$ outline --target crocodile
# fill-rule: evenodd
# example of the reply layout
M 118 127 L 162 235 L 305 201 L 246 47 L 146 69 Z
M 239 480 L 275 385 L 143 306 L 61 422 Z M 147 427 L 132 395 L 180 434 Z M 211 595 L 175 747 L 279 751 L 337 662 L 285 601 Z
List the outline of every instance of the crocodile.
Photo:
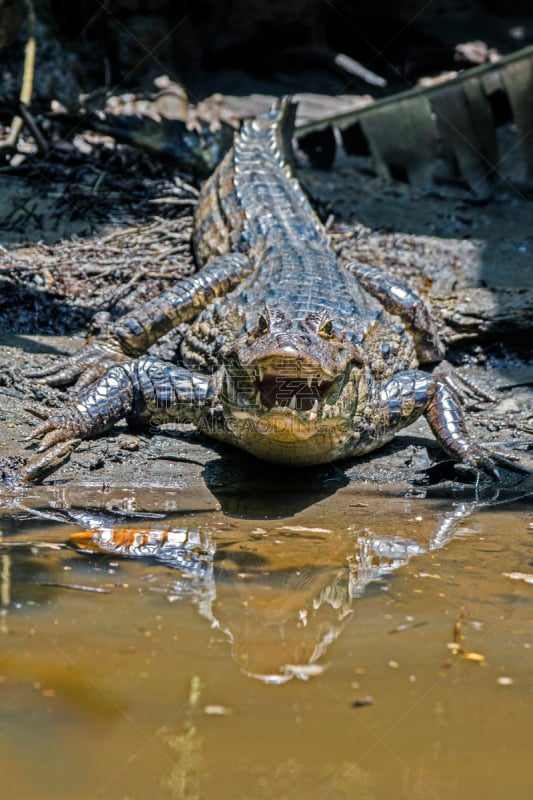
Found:
M 365 454 L 389 442 L 397 432 L 424 415 L 441 447 L 454 460 L 499 479 L 499 466 L 521 471 L 514 461 L 473 441 L 467 433 L 461 401 L 453 387 L 440 374 L 420 369 L 421 364 L 436 365 L 445 355 L 428 307 L 410 287 L 371 265 L 358 263 L 340 264 L 323 225 L 293 174 L 291 143 L 296 105 L 287 97 L 254 120 L 244 124 L 226 156 L 203 186 L 195 214 L 193 247 L 199 271 L 115 322 L 76 354 L 32 375 L 58 387 L 78 380 L 79 392 L 60 410 L 51 412 L 33 435 L 42 438 L 39 452 L 76 440 L 102 435 L 123 417 L 135 428 L 152 429 L 166 422 L 191 423 L 210 436 L 239 447 L 262 460 L 291 465 L 313 465 Z M 181 343 L 181 362 L 178 366 L 144 354 L 151 344 L 175 327 L 190 321 Z

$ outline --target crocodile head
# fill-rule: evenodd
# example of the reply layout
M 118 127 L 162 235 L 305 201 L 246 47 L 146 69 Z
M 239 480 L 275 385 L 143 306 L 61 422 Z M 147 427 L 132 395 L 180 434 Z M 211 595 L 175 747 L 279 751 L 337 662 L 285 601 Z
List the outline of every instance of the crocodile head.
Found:
M 289 320 L 283 312 L 266 307 L 252 328 L 225 347 L 221 354 L 224 366 L 222 400 L 225 417 L 233 438 L 241 447 L 264 459 L 290 463 L 314 463 L 327 460 L 325 454 L 328 448 L 333 449 L 349 434 L 348 420 L 352 417 L 357 403 L 357 381 L 353 375 L 360 375 L 362 360 L 357 348 L 342 332 L 336 330 L 327 311 L 311 312 L 303 319 Z

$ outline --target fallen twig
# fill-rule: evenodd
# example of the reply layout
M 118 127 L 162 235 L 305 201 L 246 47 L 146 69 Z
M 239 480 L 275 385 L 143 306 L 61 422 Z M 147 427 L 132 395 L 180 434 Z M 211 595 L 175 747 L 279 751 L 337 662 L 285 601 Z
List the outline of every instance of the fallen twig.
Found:
M 27 16 L 28 36 L 25 47 L 24 66 L 22 84 L 19 98 L 21 106 L 29 106 L 32 97 L 35 68 L 36 42 L 35 36 L 36 18 L 32 0 L 24 0 Z M 13 118 L 11 125 L 10 132 L 4 147 L 13 149 L 16 145 L 24 123 L 23 117 L 18 115 Z
M 466 651 L 463 646 L 463 641 L 464 637 L 462 631 L 462 625 L 467 616 L 463 609 L 460 614 L 454 625 L 453 636 L 453 644 L 451 645 L 452 653 L 459 656 L 461 658 L 479 663 L 485 662 L 485 656 L 481 653 Z
M 21 101 L 19 105 L 21 116 L 24 122 L 32 134 L 36 142 L 41 155 L 46 156 L 49 151 L 49 146 L 33 116 L 25 103 Z
M 38 581 L 36 585 L 54 588 L 61 588 L 79 591 L 103 594 L 110 594 L 111 590 L 100 587 L 77 584 L 70 584 L 51 581 Z

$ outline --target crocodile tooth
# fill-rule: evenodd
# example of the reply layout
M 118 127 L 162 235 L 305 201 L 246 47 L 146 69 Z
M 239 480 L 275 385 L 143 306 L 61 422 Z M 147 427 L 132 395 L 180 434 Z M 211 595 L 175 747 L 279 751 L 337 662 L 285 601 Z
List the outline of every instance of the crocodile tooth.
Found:
M 319 405 L 318 399 L 315 399 L 312 407 L 308 413 L 308 416 L 309 420 L 313 421 L 317 418 Z
M 263 382 L 264 375 L 264 371 L 262 367 L 257 367 L 257 371 L 258 377 L 259 382 Z
M 261 406 L 261 395 L 260 391 L 257 391 L 255 398 L 255 403 L 256 405 Z
M 307 384 L 309 388 L 313 388 L 312 387 L 313 378 L 311 376 L 307 378 Z
M 289 403 L 289 408 L 293 410 L 297 410 L 296 409 L 297 400 L 296 395 L 293 395 Z

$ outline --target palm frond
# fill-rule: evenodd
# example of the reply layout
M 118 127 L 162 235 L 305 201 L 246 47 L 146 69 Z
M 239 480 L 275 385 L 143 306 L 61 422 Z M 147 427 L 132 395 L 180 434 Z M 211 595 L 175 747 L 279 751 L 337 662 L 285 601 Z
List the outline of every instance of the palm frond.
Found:
M 355 150 L 351 142 L 356 140 L 370 151 L 377 173 L 388 178 L 401 174 L 414 184 L 426 184 L 434 180 L 438 156 L 443 157 L 450 178 L 461 177 L 477 197 L 484 199 L 491 195 L 498 180 L 500 156 L 497 129 L 504 122 L 513 121 L 517 128 L 521 151 L 526 167 L 526 180 L 533 181 L 533 45 L 497 60 L 468 70 L 448 80 L 425 87 L 418 87 L 374 102 L 351 111 L 307 121 L 297 127 L 298 138 L 336 127 L 341 131 L 348 152 Z

